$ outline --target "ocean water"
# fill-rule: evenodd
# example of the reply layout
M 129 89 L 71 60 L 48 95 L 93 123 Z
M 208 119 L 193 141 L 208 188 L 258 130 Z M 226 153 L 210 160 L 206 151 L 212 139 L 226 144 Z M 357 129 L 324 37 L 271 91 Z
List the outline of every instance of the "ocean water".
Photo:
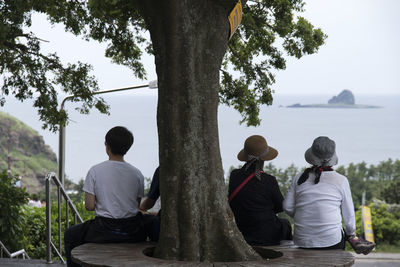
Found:
M 356 96 L 356 104 L 364 104 L 377 105 L 383 107 L 376 109 L 347 109 L 285 108 L 285 106 L 297 103 L 305 104 L 326 103 L 331 96 L 325 95 L 275 95 L 274 105 L 261 108 L 261 125 L 257 127 L 248 127 L 239 124 L 241 117 L 239 113 L 232 108 L 220 105 L 219 112 L 219 133 L 221 154 L 224 170 L 227 172 L 231 166 L 236 166 L 240 164 L 236 157 L 238 152 L 242 149 L 244 141 L 248 136 L 255 134 L 263 135 L 269 144 L 279 151 L 278 157 L 271 162 L 282 169 L 294 163 L 298 167 L 308 166 L 304 158 L 304 153 L 311 145 L 314 138 L 323 135 L 335 140 L 340 165 L 346 165 L 351 162 L 358 163 L 363 161 L 369 164 L 376 164 L 389 158 L 400 159 L 400 95 L 388 96 Z M 85 177 L 88 170 L 92 165 L 107 159 L 104 146 L 104 135 L 112 126 L 123 125 L 130 129 L 135 137 L 135 143 L 126 156 L 126 160 L 140 169 L 146 177 L 151 177 L 158 164 L 158 140 L 156 118 L 157 95 L 153 94 L 133 95 L 126 95 L 122 94 L 103 96 L 111 108 L 111 115 L 107 116 L 94 111 L 87 115 L 82 115 L 75 111 L 73 103 L 69 103 L 65 106 L 70 113 L 71 120 L 66 129 L 66 173 L 69 178 L 76 181 Z M 36 130 L 43 136 L 45 141 L 58 154 L 58 134 L 41 129 L 42 122 L 38 121 L 38 117 L 30 102 L 21 103 L 9 97 L 5 106 L 0 109 L 18 118 Z

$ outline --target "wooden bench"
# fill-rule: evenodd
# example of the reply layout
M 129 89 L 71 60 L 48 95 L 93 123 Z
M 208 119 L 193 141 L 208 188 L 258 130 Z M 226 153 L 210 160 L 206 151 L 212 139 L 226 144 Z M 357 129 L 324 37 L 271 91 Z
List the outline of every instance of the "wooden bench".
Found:
M 212 266 L 232 266 L 236 267 L 251 266 L 257 267 L 258 266 L 350 266 L 354 264 L 354 257 L 351 253 L 341 250 L 320 250 L 300 249 L 290 245 L 262 247 L 271 255 L 282 255 L 281 257 L 270 259 L 265 259 L 261 261 L 231 262 L 220 262 L 216 263 L 198 262 L 169 261 L 151 257 L 144 255 L 149 253 L 156 244 L 144 242 L 142 243 L 97 244 L 89 243 L 77 247 L 72 250 L 72 257 L 73 261 L 84 266 L 138 266 L 142 267 L 151 266 L 199 266 L 203 267 Z

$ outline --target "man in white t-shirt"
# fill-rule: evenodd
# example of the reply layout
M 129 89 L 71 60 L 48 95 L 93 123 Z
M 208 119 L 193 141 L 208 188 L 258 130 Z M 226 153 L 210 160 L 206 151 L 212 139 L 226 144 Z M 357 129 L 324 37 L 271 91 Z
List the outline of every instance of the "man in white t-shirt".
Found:
M 135 167 L 124 161 L 124 156 L 133 144 L 133 136 L 131 132 L 124 127 L 118 126 L 109 130 L 105 137 L 106 153 L 110 159 L 92 167 L 88 172 L 83 189 L 85 192 L 85 208 L 90 211 L 95 211 L 95 219 L 73 226 L 67 229 L 64 235 L 64 242 L 68 266 L 80 266 L 72 262 L 71 257 L 71 252 L 73 248 L 85 243 L 134 242 L 138 242 L 146 240 L 146 233 L 144 228 L 142 215 L 138 209 L 141 199 L 144 195 L 144 178 L 141 172 Z

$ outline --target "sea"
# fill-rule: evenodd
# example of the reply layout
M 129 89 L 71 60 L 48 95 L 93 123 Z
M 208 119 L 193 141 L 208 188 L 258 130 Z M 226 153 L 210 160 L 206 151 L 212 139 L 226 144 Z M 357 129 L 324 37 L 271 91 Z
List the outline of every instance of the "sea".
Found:
M 356 104 L 381 106 L 379 108 L 363 109 L 299 108 L 287 108 L 286 106 L 297 103 L 306 104 L 326 103 L 332 97 L 328 95 L 276 95 L 272 106 L 263 106 L 260 111 L 261 125 L 257 127 L 248 127 L 244 124 L 240 124 L 241 116 L 234 108 L 221 105 L 218 113 L 221 157 L 226 177 L 231 166 L 237 167 L 240 163 L 237 159 L 237 154 L 243 147 L 244 141 L 248 136 L 256 134 L 264 136 L 269 145 L 280 151 L 278 157 L 271 161 L 276 167 L 285 168 L 293 164 L 300 168 L 308 165 L 304 159 L 304 153 L 311 145 L 314 139 L 319 136 L 327 136 L 335 141 L 340 165 L 364 162 L 375 165 L 389 159 L 400 159 L 400 95 L 356 95 Z M 158 164 L 158 139 L 156 118 L 157 100 L 157 93 L 145 94 L 127 94 L 119 93 L 114 95 L 104 95 L 103 97 L 110 106 L 110 116 L 102 114 L 94 110 L 88 115 L 83 115 L 77 112 L 75 103 L 66 103 L 66 109 L 70 115 L 70 121 L 66 128 L 66 156 L 65 163 L 67 177 L 76 182 L 84 178 L 91 166 L 107 159 L 104 144 L 104 136 L 109 129 L 118 125 L 125 126 L 133 132 L 135 140 L 133 146 L 126 156 L 126 160 L 141 170 L 145 177 L 151 177 Z M 37 131 L 57 155 L 59 134 L 41 128 L 42 124 L 31 101 L 20 102 L 8 96 L 4 107 L 0 107 L 1 111 L 9 113 Z

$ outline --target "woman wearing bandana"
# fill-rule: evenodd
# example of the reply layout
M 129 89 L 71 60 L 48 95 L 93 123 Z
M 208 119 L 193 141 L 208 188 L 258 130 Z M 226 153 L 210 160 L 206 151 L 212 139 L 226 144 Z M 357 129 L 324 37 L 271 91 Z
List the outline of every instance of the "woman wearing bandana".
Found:
M 303 172 L 295 176 L 289 189 L 284 202 L 284 208 L 287 214 L 294 218 L 294 244 L 302 248 L 327 249 L 345 249 L 345 240 L 348 240 L 354 250 L 358 253 L 368 254 L 376 245 L 355 236 L 356 229 L 354 207 L 349 183 L 347 178 L 333 170 L 332 166 L 336 165 L 338 161 L 335 149 L 335 142 L 327 137 L 321 136 L 314 140 L 312 145 L 305 153 L 305 160 L 312 165 Z M 342 215 L 345 229 L 342 228 Z
M 258 245 L 262 246 L 279 244 L 281 240 L 292 240 L 291 228 L 290 224 L 287 220 L 279 218 L 276 214 L 283 211 L 282 201 L 284 200 L 275 177 L 263 172 L 264 161 L 268 161 L 273 159 L 278 155 L 278 151 L 268 145 L 264 137 L 258 135 L 254 135 L 247 138 L 242 149 L 237 156 L 240 161 L 246 162 L 242 168 L 233 170 L 231 173 L 229 183 L 229 204 L 234 214 L 237 225 L 247 242 L 251 245 Z

